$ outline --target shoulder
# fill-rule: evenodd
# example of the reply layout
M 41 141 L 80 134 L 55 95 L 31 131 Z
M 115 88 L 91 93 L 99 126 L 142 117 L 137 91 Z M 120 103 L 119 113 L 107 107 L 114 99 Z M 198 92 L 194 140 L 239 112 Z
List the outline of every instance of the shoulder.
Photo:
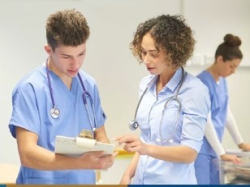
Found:
M 206 85 L 203 84 L 200 79 L 190 74 L 187 74 L 187 76 L 183 85 L 183 87 L 181 90 L 182 100 L 184 104 L 183 105 L 185 109 L 191 109 L 195 111 L 200 110 L 205 112 L 204 114 L 207 112 L 210 106 L 210 100 L 209 91 Z
M 98 87 L 95 79 L 90 75 L 84 71 L 82 69 L 81 71 L 80 69 L 79 74 L 83 82 L 84 86 L 89 93 L 92 94 L 97 94 L 98 96 L 99 92 Z M 79 78 L 78 81 L 80 81 Z
M 82 69 L 81 71 L 80 69 L 79 74 L 81 77 L 84 83 L 85 84 L 92 85 L 92 86 L 96 84 L 96 80 L 90 75 L 84 71 Z
M 209 73 L 205 70 L 204 70 L 200 72 L 197 76 L 199 79 L 203 79 L 207 77 Z
M 197 75 L 197 78 L 201 80 L 203 83 L 204 84 L 209 87 L 213 84 L 214 81 L 212 76 L 211 75 L 208 71 L 205 70 L 203 71 Z
M 44 85 L 45 81 L 47 81 L 45 69 L 43 66 L 40 66 L 33 70 L 22 78 L 17 84 L 14 89 L 13 92 L 17 91 L 22 92 L 26 92 L 31 90 L 35 90 L 43 87 L 41 86 Z M 46 83 L 47 85 L 47 82 Z
M 209 95 L 209 91 L 206 85 L 198 78 L 188 73 L 187 72 L 187 76 L 185 80 L 185 84 L 184 88 L 189 92 L 193 92 L 191 93 L 195 95 L 197 94 L 199 95 L 201 94 L 205 94 Z
M 148 75 L 143 78 L 141 80 L 139 86 L 140 84 L 140 89 L 145 89 L 152 80 L 152 78 L 153 80 L 155 76 L 153 75 Z

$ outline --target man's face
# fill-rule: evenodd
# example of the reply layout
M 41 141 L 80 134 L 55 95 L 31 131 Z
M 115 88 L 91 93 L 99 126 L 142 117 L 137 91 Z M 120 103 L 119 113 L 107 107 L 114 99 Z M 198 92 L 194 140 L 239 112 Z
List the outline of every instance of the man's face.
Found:
M 65 76 L 72 78 L 76 76 L 82 65 L 85 58 L 86 50 L 86 43 L 84 43 L 80 45 L 75 47 L 69 46 L 62 46 L 64 45 L 58 46 L 53 52 L 51 47 L 49 46 L 45 46 L 45 50 L 46 50 L 50 57 L 49 68 L 60 77 Z

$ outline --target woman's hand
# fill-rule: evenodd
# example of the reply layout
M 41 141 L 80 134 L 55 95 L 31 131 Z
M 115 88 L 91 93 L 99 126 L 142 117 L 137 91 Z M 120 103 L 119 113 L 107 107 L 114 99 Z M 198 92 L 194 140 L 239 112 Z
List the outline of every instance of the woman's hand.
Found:
M 241 163 L 241 162 L 240 158 L 235 155 L 225 154 L 220 156 L 223 161 L 232 162 L 237 165 Z
M 147 155 L 148 149 L 148 145 L 142 142 L 138 137 L 131 135 L 126 135 L 118 137 L 116 139 L 117 142 L 118 140 L 119 144 L 125 144 L 123 148 L 125 148 L 123 149 L 129 152 L 137 152 L 141 155 Z
M 238 145 L 239 148 L 244 151 L 250 151 L 250 144 L 244 143 L 242 143 Z

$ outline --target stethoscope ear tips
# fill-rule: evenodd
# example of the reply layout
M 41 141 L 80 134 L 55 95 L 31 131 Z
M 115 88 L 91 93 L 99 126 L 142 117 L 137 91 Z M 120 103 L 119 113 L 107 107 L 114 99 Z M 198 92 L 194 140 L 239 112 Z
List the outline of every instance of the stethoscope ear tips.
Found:
M 135 120 L 132 120 L 131 122 L 130 120 L 129 127 L 131 130 L 136 130 L 139 126 L 138 122 L 135 121 Z

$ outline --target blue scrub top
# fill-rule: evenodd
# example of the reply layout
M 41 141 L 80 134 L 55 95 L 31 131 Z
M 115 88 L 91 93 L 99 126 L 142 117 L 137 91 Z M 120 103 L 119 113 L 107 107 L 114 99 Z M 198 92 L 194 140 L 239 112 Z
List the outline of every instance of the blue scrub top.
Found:
M 78 77 L 73 77 L 71 90 L 69 90 L 59 77 L 51 71 L 49 71 L 55 104 L 60 111 L 60 116 L 56 119 L 51 117 L 50 112 L 52 105 L 45 66 L 40 66 L 30 74 L 21 80 L 14 89 L 12 98 L 13 108 L 11 119 L 9 125 L 10 131 L 13 137 L 16 137 L 16 127 L 21 127 L 35 133 L 39 136 L 38 145 L 53 152 L 55 149 L 55 139 L 57 135 L 76 137 L 84 129 L 91 130 L 91 127 L 88 121 L 88 116 L 84 106 L 82 96 L 83 90 Z M 21 166 L 17 179 L 17 184 L 95 184 L 95 174 L 93 170 L 74 170 L 52 171 L 44 171 L 28 168 Z M 86 88 L 93 100 L 93 104 L 96 115 L 97 123 L 97 128 L 102 126 L 105 122 L 106 118 L 101 106 L 98 90 L 94 79 L 84 72 L 80 71 L 80 75 Z M 92 116 L 92 110 L 90 109 L 90 112 Z
M 228 90 L 227 83 L 225 78 L 220 77 L 219 81 L 217 84 L 216 82 L 212 76 L 208 71 L 202 71 L 197 77 L 208 87 L 210 96 L 211 104 L 211 114 L 212 122 L 214 126 L 215 130 L 220 141 L 222 141 L 223 136 L 226 123 L 227 110 L 228 106 Z M 200 153 L 213 156 L 217 156 L 217 155 L 212 148 L 205 137 L 204 138 L 204 142 L 201 149 Z
M 148 86 L 148 90 L 145 94 L 138 109 L 137 118 L 141 131 L 141 140 L 146 143 L 155 145 L 166 146 L 172 146 L 185 145 L 199 152 L 203 139 L 205 127 L 210 105 L 208 90 L 199 79 L 187 73 L 187 75 L 181 88 L 178 97 L 182 105 L 181 113 L 177 120 L 177 113 L 178 107 L 176 102 L 171 102 L 169 103 L 164 115 L 162 124 L 160 128 L 160 121 L 162 118 L 162 113 L 165 104 L 168 99 L 176 94 L 182 75 L 182 70 L 178 69 L 174 75 L 157 96 L 156 91 L 156 86 L 157 76 L 150 75 L 141 80 L 140 87 L 140 96 Z M 153 158 L 147 155 L 140 155 L 140 156 L 133 182 L 135 184 L 197 184 L 195 174 L 194 163 L 187 163 L 169 162 Z M 157 137 L 165 140 L 170 138 L 170 142 L 156 142 Z M 176 119 L 177 121 L 177 126 L 175 130 Z M 161 131 L 162 136 L 160 136 L 159 131 Z

